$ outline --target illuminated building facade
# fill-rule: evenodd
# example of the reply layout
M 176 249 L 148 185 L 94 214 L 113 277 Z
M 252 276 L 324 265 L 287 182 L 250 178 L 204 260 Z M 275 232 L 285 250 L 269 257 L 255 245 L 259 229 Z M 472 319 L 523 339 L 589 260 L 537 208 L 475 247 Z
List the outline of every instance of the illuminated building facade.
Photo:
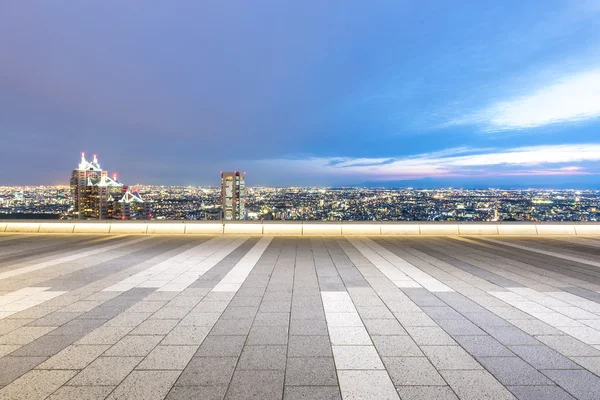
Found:
M 82 153 L 81 160 L 77 169 L 72 171 L 70 182 L 71 194 L 73 202 L 71 213 L 72 218 L 81 220 L 94 219 L 102 220 L 115 218 L 122 219 L 151 219 L 150 203 L 143 201 L 139 194 L 132 191 L 117 180 L 116 175 L 110 178 L 107 172 L 101 168 L 95 154 L 91 162 L 85 159 L 86 154 Z
M 222 208 L 222 218 L 225 220 L 242 220 L 246 219 L 245 200 L 246 189 L 245 186 L 245 173 L 236 172 L 221 172 L 221 186 Z

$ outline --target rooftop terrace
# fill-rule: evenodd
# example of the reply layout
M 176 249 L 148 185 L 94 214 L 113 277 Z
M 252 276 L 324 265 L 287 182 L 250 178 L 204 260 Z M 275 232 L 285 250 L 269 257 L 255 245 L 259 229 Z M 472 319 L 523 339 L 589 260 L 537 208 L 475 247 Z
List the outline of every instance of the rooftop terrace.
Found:
M 476 235 L 454 236 L 397 236 L 380 234 L 334 236 L 290 236 L 246 235 L 236 230 L 237 235 L 149 235 L 147 224 L 145 234 L 75 234 L 75 223 L 68 234 L 24 233 L 9 223 L 0 232 L 0 399 L 262 399 L 528 399 L 598 399 L 600 384 L 600 236 L 589 236 L 568 224 L 568 236 L 548 235 L 534 224 L 535 236 L 505 236 L 496 228 L 495 236 Z M 38 224 L 37 233 L 51 225 Z

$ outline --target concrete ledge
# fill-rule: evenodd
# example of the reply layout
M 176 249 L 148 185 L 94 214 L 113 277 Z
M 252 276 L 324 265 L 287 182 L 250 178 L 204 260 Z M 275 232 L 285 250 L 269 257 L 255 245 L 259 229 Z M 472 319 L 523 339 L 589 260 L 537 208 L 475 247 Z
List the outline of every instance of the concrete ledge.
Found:
M 417 223 L 406 224 L 402 224 L 382 223 L 381 228 L 381 235 L 420 235 L 420 225 Z
M 342 226 L 342 235 L 381 235 L 381 223 L 343 223 Z
M 5 232 L 20 233 L 30 233 L 39 232 L 40 223 L 7 223 L 5 230 Z
M 498 229 L 498 225 L 494 224 L 464 224 L 458 225 L 459 235 L 499 235 Z
M 342 235 L 342 223 L 303 223 L 303 235 L 307 236 L 321 236 L 338 235 Z
M 40 220 L 20 221 L 0 220 L 0 233 L 55 233 L 102 234 L 170 234 L 174 235 L 189 234 L 218 235 L 226 234 L 241 235 L 337 236 L 347 235 L 375 236 L 384 235 L 508 235 L 565 235 L 569 236 L 582 235 L 600 235 L 600 223 L 539 223 L 505 222 L 466 222 L 460 223 L 432 222 L 338 222 L 288 221 L 165 221 L 56 221 Z
M 109 233 L 110 231 L 111 224 L 107 223 L 75 223 L 74 233 L 87 233 L 91 234 L 102 233 Z
M 223 234 L 223 224 L 219 222 L 213 223 L 203 223 L 199 224 L 189 223 L 184 224 L 185 226 L 185 234 L 204 234 L 219 235 Z
M 263 235 L 303 235 L 303 223 L 263 223 Z
M 110 223 L 110 233 L 129 234 L 143 234 L 147 233 L 148 224 L 142 223 L 131 223 L 125 222 L 127 223 Z
M 498 233 L 501 235 L 537 235 L 538 233 L 536 228 L 536 224 L 498 224 Z
M 459 231 L 458 224 L 424 224 L 420 225 L 420 235 L 458 235 Z
M 225 223 L 223 229 L 224 234 L 234 234 L 255 235 L 263 235 L 263 224 L 247 223 Z
M 39 226 L 39 233 L 73 233 L 75 224 L 71 223 L 41 223 Z
M 186 226 L 184 223 L 158 223 L 156 224 L 147 224 L 147 234 L 184 234 Z
M 600 235 L 600 224 L 589 224 L 584 225 L 575 225 L 575 230 L 577 235 Z
M 541 224 L 536 226 L 538 235 L 576 235 L 575 225 L 547 225 Z

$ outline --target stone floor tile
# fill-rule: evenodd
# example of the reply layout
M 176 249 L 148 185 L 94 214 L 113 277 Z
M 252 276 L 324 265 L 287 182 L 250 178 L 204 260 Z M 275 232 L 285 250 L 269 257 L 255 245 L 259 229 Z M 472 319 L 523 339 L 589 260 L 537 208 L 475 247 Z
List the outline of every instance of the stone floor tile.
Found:
M 252 326 L 290 326 L 290 312 L 267 313 L 263 313 L 259 311 L 256 315 Z
M 147 370 L 183 370 L 196 352 L 199 346 L 168 346 L 158 345 L 152 350 L 136 368 L 136 369 Z
M 327 325 L 325 320 L 293 320 L 290 325 L 290 335 L 322 336 L 328 334 Z
M 495 356 L 511 356 L 514 354 L 507 348 L 490 336 L 456 336 L 455 338 L 459 345 L 461 345 L 467 352 L 476 357 Z
M 446 381 L 461 400 L 480 400 L 484 399 L 497 400 L 514 400 L 514 396 L 499 382 L 487 371 L 483 370 L 468 371 L 466 370 L 446 370 L 440 372 Z
M 254 346 L 246 345 L 243 349 L 242 354 L 239 360 L 237 368 L 241 370 L 284 370 L 286 365 L 286 359 L 287 347 L 282 345 L 266 346 Z
M 512 326 L 493 326 L 491 327 L 484 327 L 484 330 L 501 343 L 505 345 L 540 345 L 539 341 L 517 328 Z
M 116 343 L 128 334 L 133 328 L 129 326 L 103 326 L 94 330 L 76 342 L 76 344 L 94 345 L 95 344 L 99 345 L 106 344 L 111 345 Z
M 518 357 L 479 357 L 478 361 L 497 379 L 506 386 L 523 385 L 551 385 L 552 382 L 530 365 Z
M 43 362 L 48 358 L 44 357 L 19 357 L 8 356 L 0 358 L 0 386 L 4 386 L 8 385 L 13 381 Z
M 388 400 L 399 400 L 399 396 L 386 371 L 363 371 L 345 370 L 338 372 L 338 376 L 341 394 L 344 400 L 365 400 L 369 399 Z
M 242 351 L 246 337 L 247 336 L 215 336 L 209 335 L 202 343 L 197 353 L 198 356 L 203 357 L 239 357 Z
M 364 327 L 351 327 L 329 326 L 328 329 L 331 342 L 334 345 L 372 345 L 372 341 L 367 331 Z
M 248 336 L 247 343 L 249 345 L 286 345 L 288 342 L 288 327 L 284 326 L 253 326 Z
M 231 379 L 238 359 L 235 357 L 193 357 L 180 376 L 176 383 L 176 386 L 227 386 Z
M 376 335 L 406 335 L 408 334 L 404 328 L 400 324 L 397 320 L 393 319 L 366 319 L 363 321 L 367 330 L 371 336 Z
M 283 400 L 341 400 L 341 396 L 339 388 L 337 386 L 285 386 Z
M 47 400 L 104 400 L 114 388 L 114 386 L 62 386 L 51 395 Z
M 210 327 L 204 326 L 177 326 L 171 330 L 171 331 L 160 344 L 167 345 L 201 345 L 210 331 Z
M 116 386 L 129 374 L 142 359 L 142 357 L 99 357 L 68 382 L 68 385 L 79 386 L 86 386 L 109 385 Z
M 378 352 L 381 356 L 396 357 L 423 356 L 424 355 L 413 339 L 409 336 L 371 336 L 373 342 Z
M 222 400 L 225 396 L 227 386 L 174 386 L 171 390 L 165 400 L 189 400 L 193 399 L 204 400 Z
M 520 400 L 575 400 L 575 398 L 568 394 L 568 393 L 558 386 L 509 386 L 508 389 Z
M 351 369 L 352 370 L 371 370 L 384 369 L 383 364 L 374 346 L 332 346 L 336 367 L 337 370 Z
M 179 371 L 133 371 L 110 395 L 107 400 L 127 399 L 128 400 L 160 400 L 164 399 L 179 376 Z
M 162 340 L 165 337 L 161 335 L 142 335 L 138 336 L 134 335 L 127 335 L 108 350 L 106 351 L 105 356 L 134 357 L 138 356 L 143 357 L 149 354 L 153 348 L 157 346 Z
M 509 346 L 510 350 L 537 369 L 576 369 L 580 368 L 577 364 L 567 358 L 556 351 L 546 346 Z
M 588 371 L 582 370 L 543 370 L 542 372 L 547 376 L 577 399 L 584 400 L 597 400 L 600 392 L 600 377 L 593 374 Z
M 5 345 L 24 345 L 29 343 L 47 334 L 57 328 L 53 327 L 35 327 L 25 326 L 16 329 L 0 337 L 0 344 Z
M 107 350 L 111 346 L 107 345 L 74 345 L 66 348 L 39 365 L 36 369 L 45 369 L 76 370 L 83 369 Z
M 285 374 L 285 381 L 286 385 L 316 386 L 323 385 L 333 385 L 337 384 L 336 373 L 333 358 L 329 357 L 291 357 L 287 359 L 287 364 Z
M 76 374 L 76 371 L 64 370 L 58 370 L 54 371 L 48 370 L 32 370 L 11 383 L 0 390 L 0 400 L 40 400 L 44 399 L 64 384 Z
M 382 357 L 383 362 L 395 386 L 412 386 L 414 385 L 423 386 L 447 385 L 432 364 L 426 357 Z
M 482 368 L 478 362 L 460 346 L 421 346 L 421 349 L 429 359 L 436 369 L 440 370 L 444 369 L 445 370 L 473 370 Z
M 256 399 L 267 400 L 277 400 L 281 399 L 283 395 L 284 375 L 284 371 L 266 371 L 248 370 L 246 371 L 237 371 L 234 375 L 226 395 L 225 399 L 245 399 L 252 400 Z
M 590 356 L 600 356 L 600 351 L 576 339 L 566 335 L 555 336 L 553 335 L 541 335 L 536 337 L 539 341 L 543 343 L 567 357 Z
M 456 345 L 456 343 L 442 328 L 438 327 L 405 327 L 408 333 L 419 346 L 432 345 Z
M 397 389 L 401 399 L 404 400 L 458 400 L 458 398 L 449 386 L 399 386 Z
M 148 319 L 143 322 L 131 331 L 130 334 L 135 335 L 166 335 L 178 324 L 179 320 L 177 319 Z
M 331 346 L 328 336 L 289 336 L 288 353 L 288 357 L 327 357 L 332 355 Z

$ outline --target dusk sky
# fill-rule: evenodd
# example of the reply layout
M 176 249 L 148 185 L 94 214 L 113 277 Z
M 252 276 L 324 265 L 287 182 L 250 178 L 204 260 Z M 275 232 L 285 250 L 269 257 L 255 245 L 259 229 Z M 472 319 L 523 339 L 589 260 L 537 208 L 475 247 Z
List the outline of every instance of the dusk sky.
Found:
M 0 2 L 0 185 L 67 184 L 71 172 L 78 164 L 81 152 L 97 154 L 101 165 L 127 184 L 218 185 L 221 170 L 247 171 L 247 185 L 342 185 L 394 181 L 428 181 L 438 185 L 600 187 L 600 0 L 404 1 L 304 1 L 254 0 L 161 2 L 109 0 L 94 2 L 63 0 L 36 2 L 11 0 Z

